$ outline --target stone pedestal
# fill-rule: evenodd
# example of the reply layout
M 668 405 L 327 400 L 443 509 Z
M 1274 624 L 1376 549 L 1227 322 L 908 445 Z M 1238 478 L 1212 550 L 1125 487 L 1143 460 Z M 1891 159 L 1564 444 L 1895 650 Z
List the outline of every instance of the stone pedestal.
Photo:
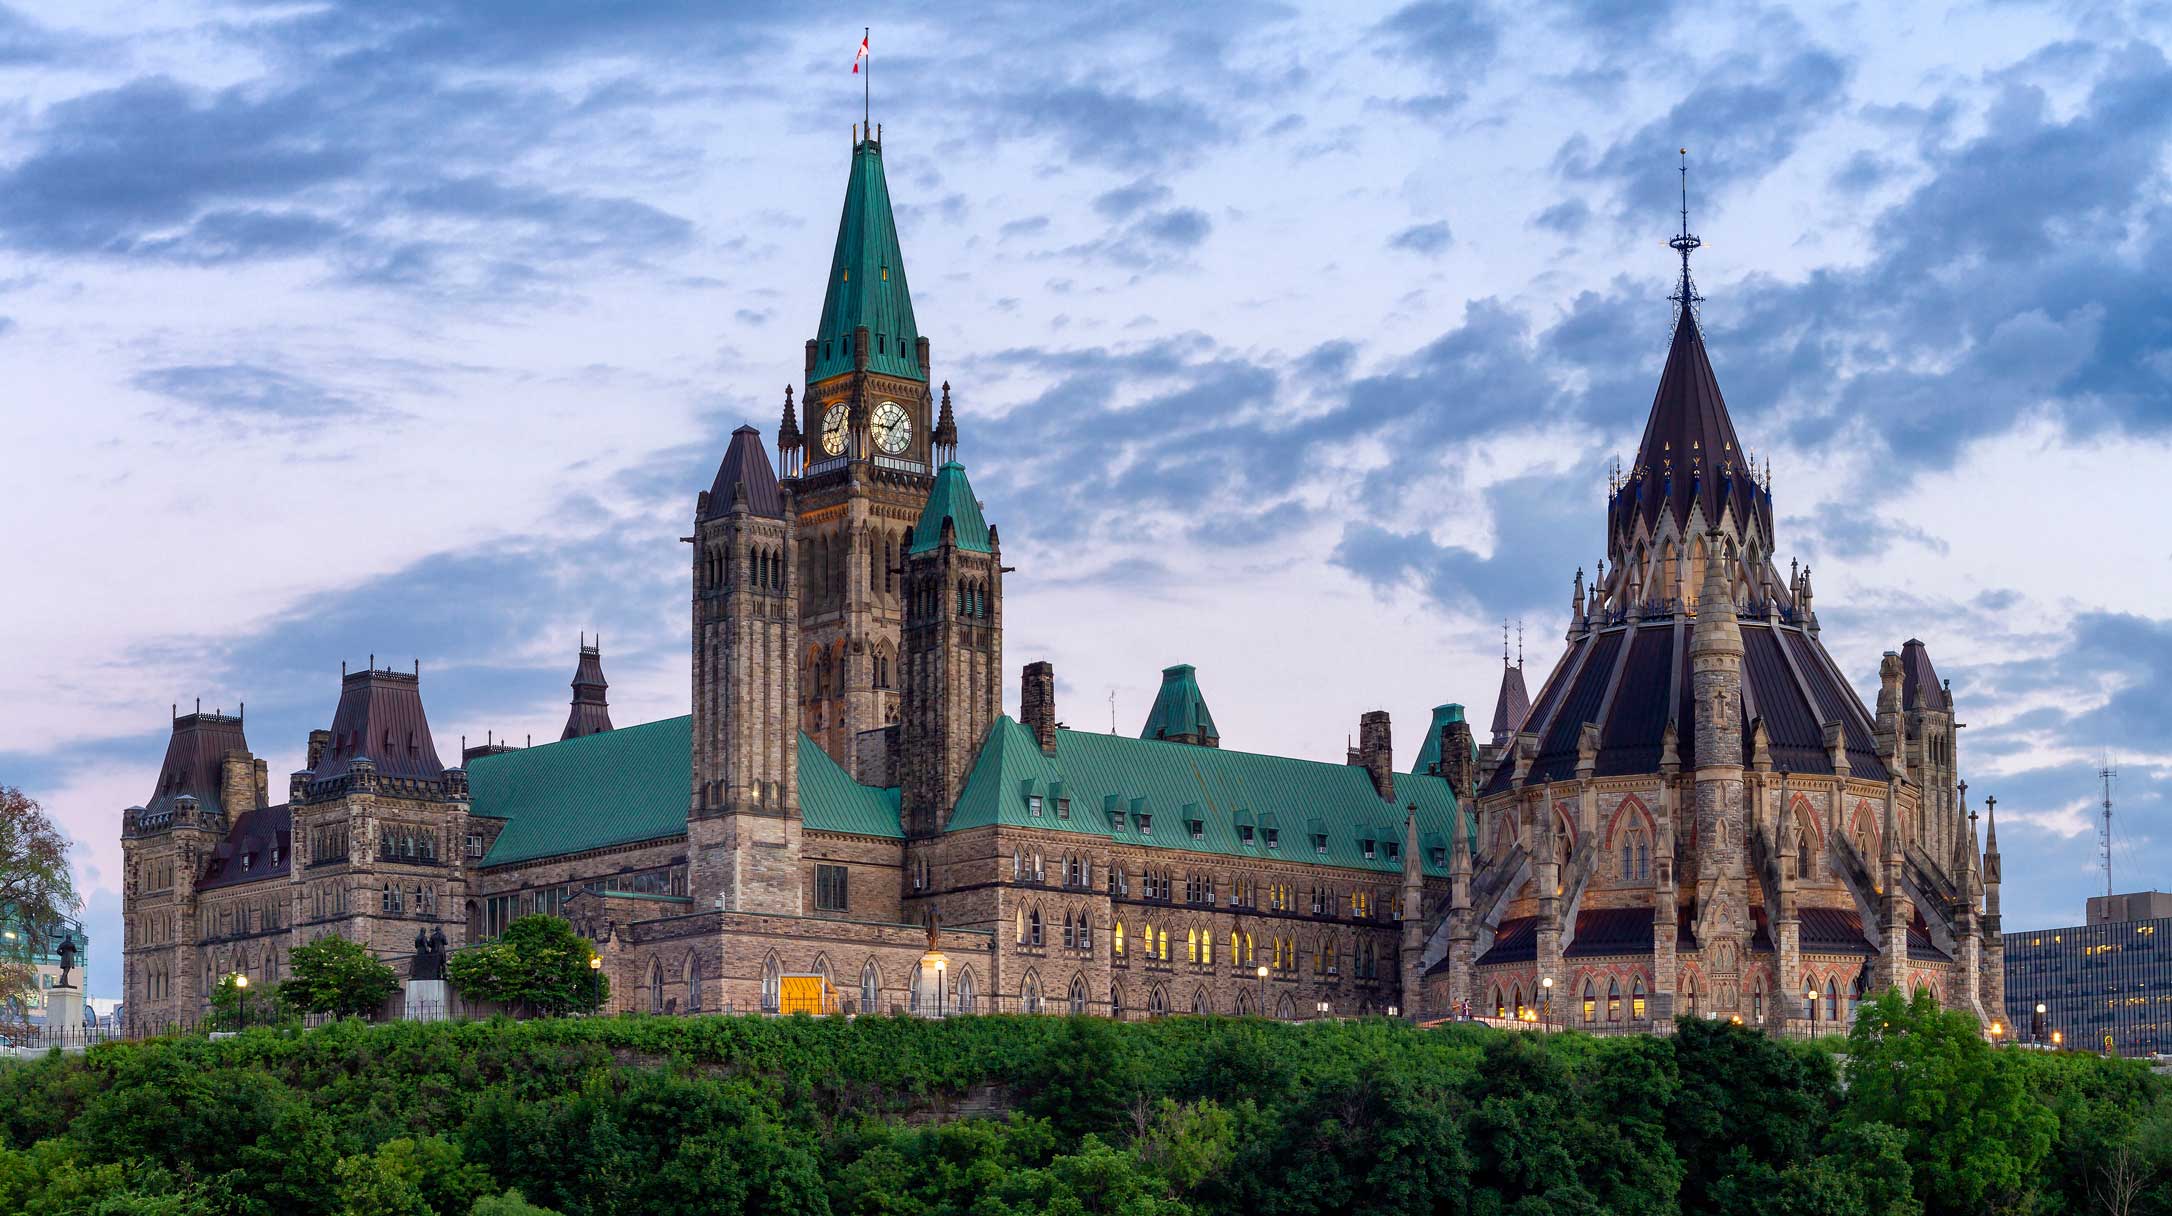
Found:
M 403 1019 L 414 1021 L 433 1021 L 449 1019 L 451 995 L 446 981 L 408 979 L 404 985 Z
M 69 986 L 51 988 L 47 993 L 47 1023 L 48 1033 L 64 1039 L 80 1038 L 84 1031 L 84 997 L 81 989 Z

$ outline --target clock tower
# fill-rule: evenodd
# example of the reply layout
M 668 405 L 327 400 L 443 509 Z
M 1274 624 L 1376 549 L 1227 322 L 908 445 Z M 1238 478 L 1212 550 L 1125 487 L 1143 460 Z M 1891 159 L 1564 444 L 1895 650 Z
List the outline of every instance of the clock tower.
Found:
M 801 617 L 797 708 L 801 729 L 857 777 L 857 735 L 898 723 L 899 648 L 904 617 L 903 566 L 912 531 L 933 488 L 936 459 L 955 443 L 945 385 L 943 426 L 932 416 L 928 342 L 916 325 L 884 170 L 880 127 L 873 132 L 855 131 L 851 168 L 817 332 L 805 347 L 804 432 L 789 418 L 779 436 L 780 457 L 795 494 Z

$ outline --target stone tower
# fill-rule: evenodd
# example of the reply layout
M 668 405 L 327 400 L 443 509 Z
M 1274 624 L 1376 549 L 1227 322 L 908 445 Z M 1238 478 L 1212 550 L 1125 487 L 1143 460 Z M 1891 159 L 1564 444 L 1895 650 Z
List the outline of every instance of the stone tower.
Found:
M 1715 529 L 1705 536 L 1709 556 L 1692 631 L 1690 654 L 1696 757 L 1693 821 L 1697 844 L 1697 937 L 1718 1010 L 1732 1011 L 1751 931 L 1745 864 L 1747 847 L 1742 740 L 1742 680 L 1743 644 L 1728 574 L 1733 556 L 1728 540 Z
M 1900 712 L 1905 733 L 1903 749 L 1908 775 L 1919 785 L 1917 822 L 1907 825 L 1917 847 L 1944 867 L 1955 854 L 1964 832 L 1961 811 L 1956 800 L 1957 756 L 1953 698 L 1949 689 L 1940 681 L 1924 643 L 1913 637 L 1904 643 L 1901 654 Z M 1958 883 L 1959 874 L 1948 876 Z
M 332 932 L 363 944 L 381 957 L 407 954 L 417 931 L 444 924 L 455 942 L 463 940 L 467 886 L 464 853 L 468 806 L 465 770 L 443 767 L 435 750 L 420 691 L 419 673 L 377 668 L 373 660 L 367 669 L 343 673 L 340 697 L 328 732 L 312 733 L 308 767 L 290 776 L 289 801 L 295 868 L 303 877 L 294 887 L 295 921 L 310 937 Z
M 902 686 L 902 813 L 908 839 L 929 838 L 941 830 L 983 741 L 1002 710 L 1002 571 L 998 530 L 987 524 L 961 465 L 950 461 L 939 471 L 932 493 L 910 537 L 904 569 L 906 603 L 900 671 Z
M 200 711 L 173 716 L 171 736 L 153 795 L 145 805 L 127 808 L 122 827 L 125 893 L 129 902 L 123 930 L 124 1000 L 133 1018 L 148 1025 L 194 1013 L 206 998 L 199 952 L 197 881 L 214 850 L 225 839 L 231 818 L 266 804 L 264 763 L 250 755 L 241 717 Z
M 699 905 L 751 911 L 797 914 L 800 910 L 801 817 L 798 799 L 796 705 L 800 621 L 792 492 L 778 483 L 756 430 L 744 425 L 734 432 L 711 489 L 698 497 L 693 543 L 692 786 L 689 813 L 690 891 Z
M 929 376 L 929 342 L 917 330 L 885 176 L 879 131 L 858 133 L 817 334 L 805 344 L 804 429 L 788 410 L 778 438 L 795 493 L 801 639 L 797 715 L 801 727 L 849 770 L 857 772 L 856 735 L 899 721 L 899 648 L 905 615 L 901 570 L 912 529 L 930 493 L 938 460 Z

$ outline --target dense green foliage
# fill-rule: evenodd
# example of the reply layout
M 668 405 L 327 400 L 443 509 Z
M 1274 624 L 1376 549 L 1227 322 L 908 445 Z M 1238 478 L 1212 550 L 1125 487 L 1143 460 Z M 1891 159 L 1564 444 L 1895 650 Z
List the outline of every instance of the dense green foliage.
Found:
M 329 936 L 295 947 L 290 956 L 290 976 L 279 984 L 279 997 L 286 1008 L 295 1013 L 320 1013 L 341 1016 L 366 1016 L 376 1013 L 401 986 L 393 968 L 377 960 L 363 945 L 341 937 Z
M 556 916 L 535 914 L 513 920 L 498 939 L 456 951 L 447 960 L 446 977 L 454 989 L 470 1000 L 530 1014 L 553 1015 L 599 1008 L 610 992 L 607 979 L 590 965 L 597 955 L 592 945 L 573 930 L 569 922 Z
M 0 1211 L 204 1213 L 682 1213 L 971 1214 L 1391 1213 L 1516 1216 L 1741 1212 L 1756 1216 L 1943 1216 L 1964 1213 L 2172 1212 L 2172 1094 L 2140 1064 L 1988 1047 L 1954 1016 L 1889 997 L 1869 1011 L 1838 1066 L 1832 1046 L 1776 1042 L 1733 1025 L 1684 1021 L 1673 1038 L 1511 1034 L 1463 1025 L 1424 1031 L 1386 1020 L 1304 1024 L 1194 1017 L 1126 1024 L 1052 1017 L 860 1018 L 637 1017 L 257 1029 L 230 1039 L 173 1038 L 0 1067 Z

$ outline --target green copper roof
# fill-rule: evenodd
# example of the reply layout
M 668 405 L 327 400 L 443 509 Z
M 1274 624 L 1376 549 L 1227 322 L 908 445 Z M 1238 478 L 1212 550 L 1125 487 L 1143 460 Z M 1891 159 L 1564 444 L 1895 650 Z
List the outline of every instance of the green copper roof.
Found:
M 818 745 L 802 732 L 798 742 L 798 784 L 805 829 L 903 839 L 900 815 L 900 791 L 897 787 L 877 788 L 859 784 Z
M 683 716 L 473 759 L 468 768 L 472 814 L 508 820 L 480 865 L 491 866 L 679 835 L 685 831 L 690 778 L 690 717 Z
M 691 717 L 678 717 L 475 759 L 468 766 L 472 814 L 508 821 L 480 865 L 496 866 L 681 835 L 685 832 L 691 766 Z M 901 838 L 898 790 L 859 786 L 803 732 L 798 741 L 800 797 L 806 829 Z
M 1448 724 L 1465 720 L 1464 708 L 1461 704 L 1452 703 L 1437 706 L 1433 709 L 1430 725 L 1413 767 L 1414 773 L 1425 774 L 1430 773 L 1441 758 L 1440 742 L 1442 730 Z M 1474 758 L 1476 744 L 1473 740 Z
M 856 145 L 818 329 L 815 364 L 810 381 L 854 370 L 851 342 L 856 327 L 864 325 L 871 331 L 870 370 L 925 381 L 925 370 L 917 365 L 915 346 L 918 337 L 878 141 L 864 140 Z
M 1163 680 L 1141 734 L 1142 739 L 1161 739 L 1192 735 L 1219 739 L 1219 734 L 1197 683 L 1195 669 L 1186 663 L 1163 669 Z
M 1030 731 L 1005 715 L 993 726 L 946 830 L 956 831 L 996 824 L 1069 832 L 1117 843 L 1156 845 L 1199 853 L 1269 858 L 1387 873 L 1400 872 L 1405 806 L 1417 803 L 1423 867 L 1428 874 L 1446 874 L 1445 842 L 1460 813 L 1444 779 L 1395 774 L 1393 803 L 1379 797 L 1363 767 L 1059 729 L 1054 757 L 1042 753 Z
M 943 520 L 948 516 L 953 523 L 959 550 L 986 553 L 992 551 L 989 530 L 962 464 L 952 461 L 943 465 L 938 472 L 933 488 L 913 531 L 909 553 L 930 551 L 939 545 Z

